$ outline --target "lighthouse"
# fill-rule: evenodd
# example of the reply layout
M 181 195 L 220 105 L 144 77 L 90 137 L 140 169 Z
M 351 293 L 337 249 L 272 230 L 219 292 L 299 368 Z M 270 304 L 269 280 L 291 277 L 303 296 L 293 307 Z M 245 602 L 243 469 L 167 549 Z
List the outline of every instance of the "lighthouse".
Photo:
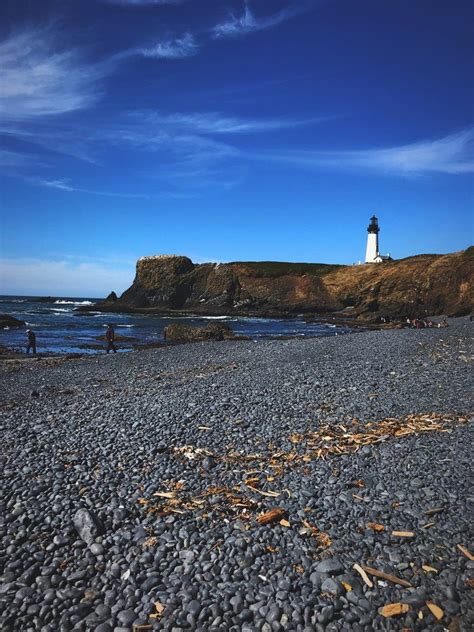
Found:
M 368 230 L 368 234 L 366 252 L 365 263 L 375 263 L 379 254 L 379 241 L 378 237 L 380 230 L 378 223 L 378 218 L 374 215 L 373 215 L 367 230 Z
M 382 263 L 386 261 L 391 261 L 392 259 L 389 254 L 387 255 L 381 255 L 379 251 L 379 236 L 380 228 L 378 224 L 378 218 L 374 215 L 370 218 L 370 223 L 367 230 L 368 232 L 366 252 L 365 263 Z

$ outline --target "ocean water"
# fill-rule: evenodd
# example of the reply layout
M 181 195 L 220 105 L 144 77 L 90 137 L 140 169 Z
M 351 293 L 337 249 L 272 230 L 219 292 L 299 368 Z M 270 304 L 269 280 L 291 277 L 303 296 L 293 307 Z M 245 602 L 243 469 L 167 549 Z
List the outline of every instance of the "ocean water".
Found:
M 163 342 L 163 329 L 171 323 L 181 322 L 190 325 L 203 326 L 212 321 L 226 322 L 236 334 L 244 335 L 256 340 L 260 339 L 293 336 L 307 337 L 340 335 L 351 332 L 349 328 L 316 322 L 306 323 L 302 317 L 287 319 L 274 319 L 228 316 L 208 317 L 191 315 L 176 317 L 167 317 L 155 315 L 115 314 L 106 314 L 97 312 L 81 313 L 74 310 L 82 305 L 93 305 L 96 300 L 89 298 L 58 298 L 48 302 L 40 302 L 31 297 L 13 296 L 0 296 L 0 314 L 8 314 L 26 322 L 28 327 L 35 331 L 37 338 L 37 352 L 58 354 L 71 353 L 104 353 L 105 342 L 98 339 L 104 335 L 107 323 L 112 323 L 117 336 L 127 337 L 126 341 L 116 343 L 119 351 L 131 351 L 134 345 L 143 345 Z M 24 350 L 26 345 L 25 327 L 20 329 L 0 329 L 0 345 L 17 350 Z

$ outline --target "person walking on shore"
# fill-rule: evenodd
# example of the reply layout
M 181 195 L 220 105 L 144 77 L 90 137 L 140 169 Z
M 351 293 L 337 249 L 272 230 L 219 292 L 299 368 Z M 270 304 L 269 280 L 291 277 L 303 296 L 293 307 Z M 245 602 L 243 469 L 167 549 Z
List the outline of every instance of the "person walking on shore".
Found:
M 30 329 L 29 328 L 26 332 L 27 338 L 27 343 L 26 352 L 28 355 L 31 348 L 32 352 L 35 356 L 37 352 L 36 349 L 36 336 L 34 332 Z
M 106 349 L 107 355 L 112 349 L 115 354 L 117 350 L 114 343 L 115 339 L 115 334 L 113 326 L 109 324 L 108 323 L 106 333 L 107 347 L 107 351 Z

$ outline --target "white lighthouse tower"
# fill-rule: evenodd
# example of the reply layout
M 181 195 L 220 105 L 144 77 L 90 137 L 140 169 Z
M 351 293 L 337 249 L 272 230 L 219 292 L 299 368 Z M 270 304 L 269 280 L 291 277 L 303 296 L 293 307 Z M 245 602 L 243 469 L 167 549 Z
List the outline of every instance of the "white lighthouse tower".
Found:
M 380 263 L 393 261 L 390 254 L 385 255 L 381 255 L 379 251 L 379 239 L 378 237 L 380 230 L 378 223 L 378 219 L 375 215 L 371 217 L 371 221 L 368 227 L 368 234 L 366 252 L 365 263 Z

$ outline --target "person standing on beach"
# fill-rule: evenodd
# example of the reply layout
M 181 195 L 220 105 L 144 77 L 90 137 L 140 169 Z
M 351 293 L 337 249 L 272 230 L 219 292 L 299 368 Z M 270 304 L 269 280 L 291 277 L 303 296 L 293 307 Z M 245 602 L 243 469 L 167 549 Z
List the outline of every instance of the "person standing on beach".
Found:
M 26 332 L 27 338 L 27 343 L 26 352 L 28 355 L 31 348 L 32 352 L 35 356 L 37 352 L 36 349 L 36 336 L 34 332 L 30 329 L 29 328 Z
M 108 323 L 106 332 L 107 348 L 107 354 L 109 353 L 111 349 L 112 349 L 115 354 L 117 352 L 117 350 L 114 343 L 115 339 L 115 334 L 113 326 L 109 324 Z

